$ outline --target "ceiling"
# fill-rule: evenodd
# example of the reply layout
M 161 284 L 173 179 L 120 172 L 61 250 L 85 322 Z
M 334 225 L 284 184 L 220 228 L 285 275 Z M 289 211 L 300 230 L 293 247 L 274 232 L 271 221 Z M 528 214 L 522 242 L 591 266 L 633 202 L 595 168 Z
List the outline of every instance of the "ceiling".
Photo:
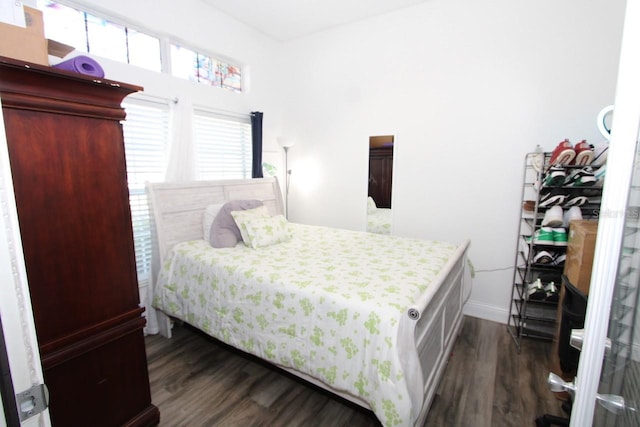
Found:
M 202 0 L 202 1 L 253 28 L 277 40 L 284 41 L 290 40 L 330 28 L 422 3 L 428 0 Z

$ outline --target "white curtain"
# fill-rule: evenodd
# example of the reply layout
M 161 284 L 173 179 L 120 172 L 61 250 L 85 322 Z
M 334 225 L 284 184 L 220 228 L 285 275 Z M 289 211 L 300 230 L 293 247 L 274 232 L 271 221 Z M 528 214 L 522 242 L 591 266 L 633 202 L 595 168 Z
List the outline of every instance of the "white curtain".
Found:
M 168 161 L 165 178 L 165 182 L 182 182 L 194 180 L 196 176 L 196 166 L 194 156 L 192 128 L 192 115 L 193 107 L 190 101 L 177 100 L 171 105 L 169 134 Z M 151 272 L 146 301 L 142 302 L 146 309 L 147 324 L 144 330 L 145 334 L 158 334 L 166 326 L 159 324 L 167 321 L 164 315 L 159 315 L 152 305 L 155 285 L 159 269 L 158 247 L 155 233 L 152 234 L 154 253 L 151 264 Z
M 165 181 L 170 182 L 182 182 L 195 180 L 196 176 L 196 167 L 194 155 L 192 124 L 193 107 L 190 101 L 181 101 L 174 102 L 171 113 L 169 159 Z

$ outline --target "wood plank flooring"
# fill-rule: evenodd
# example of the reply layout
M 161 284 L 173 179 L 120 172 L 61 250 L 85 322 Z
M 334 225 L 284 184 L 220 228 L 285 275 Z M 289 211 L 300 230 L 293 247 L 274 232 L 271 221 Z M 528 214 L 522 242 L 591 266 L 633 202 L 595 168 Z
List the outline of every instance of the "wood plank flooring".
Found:
M 239 352 L 187 326 L 176 326 L 172 340 L 155 335 L 146 337 L 147 352 L 152 400 L 161 412 L 161 426 L 231 426 L 341 426 L 358 427 L 381 426 L 372 413 L 274 368 L 258 359 Z M 505 325 L 465 316 L 463 326 L 427 418 L 426 426 L 494 427 L 499 426 L 535 426 L 535 418 L 545 413 L 562 416 L 561 403 L 546 386 L 551 343 L 525 339 L 519 355 Z

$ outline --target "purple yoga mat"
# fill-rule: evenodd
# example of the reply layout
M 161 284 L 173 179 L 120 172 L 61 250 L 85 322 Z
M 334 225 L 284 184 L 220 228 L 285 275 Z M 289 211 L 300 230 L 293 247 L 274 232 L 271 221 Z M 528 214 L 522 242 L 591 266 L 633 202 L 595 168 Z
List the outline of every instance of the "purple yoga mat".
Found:
M 87 56 L 78 56 L 62 62 L 53 66 L 56 68 L 74 72 L 98 78 L 103 78 L 105 74 L 103 69 L 98 62 Z

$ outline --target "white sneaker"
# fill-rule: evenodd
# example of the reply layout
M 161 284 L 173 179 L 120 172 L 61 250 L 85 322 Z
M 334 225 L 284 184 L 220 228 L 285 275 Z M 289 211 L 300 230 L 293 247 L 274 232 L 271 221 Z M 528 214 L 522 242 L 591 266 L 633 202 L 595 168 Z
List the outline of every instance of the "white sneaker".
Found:
M 569 227 L 570 222 L 574 220 L 582 220 L 583 218 L 582 213 L 580 207 L 576 206 L 573 206 L 564 212 L 563 221 L 562 226 L 566 228 Z
M 609 145 L 609 141 L 605 141 L 594 145 L 594 158 L 590 165 L 596 167 L 604 165 L 606 163 Z
M 563 209 L 559 206 L 554 206 L 547 210 L 545 214 L 541 225 L 544 227 L 546 226 L 551 227 L 558 227 L 562 226 L 563 222 Z
M 582 196 L 578 195 L 580 196 L 574 196 L 568 197 L 566 201 L 562 204 L 565 208 L 582 206 L 588 203 L 589 203 L 589 198 L 586 196 Z
M 545 250 L 540 250 L 542 251 L 537 252 L 535 256 L 534 255 L 533 263 L 536 264 L 550 265 L 552 264 L 554 259 L 554 255 L 550 252 Z

